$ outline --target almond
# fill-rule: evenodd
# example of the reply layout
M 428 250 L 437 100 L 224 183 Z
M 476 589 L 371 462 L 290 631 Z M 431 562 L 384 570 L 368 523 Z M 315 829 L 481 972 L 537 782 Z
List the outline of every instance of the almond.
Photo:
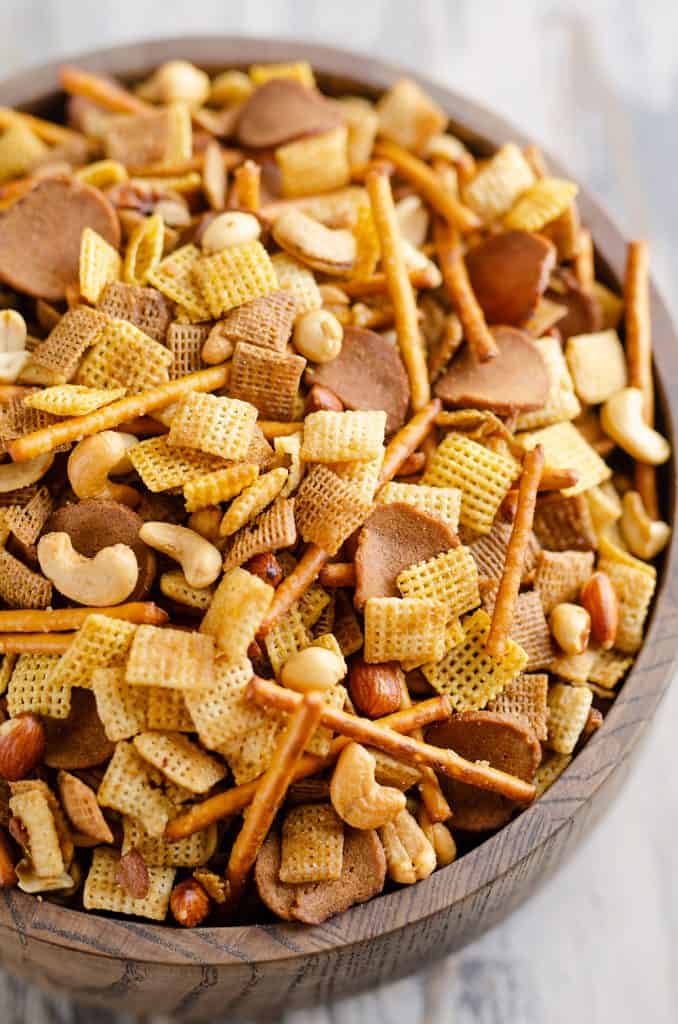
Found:
M 209 914 L 211 907 L 209 896 L 203 886 L 194 879 L 190 878 L 182 882 L 173 889 L 170 898 L 170 907 L 173 915 L 178 924 L 188 928 L 195 927 L 202 923 Z
M 401 707 L 403 674 L 397 662 L 389 662 L 377 664 L 368 664 L 361 658 L 356 658 L 351 665 L 349 676 L 349 688 L 351 699 L 360 712 L 370 718 L 378 718 L 396 712 Z
M 0 726 L 0 777 L 10 782 L 22 780 L 28 776 L 42 759 L 45 748 L 45 735 L 43 727 L 39 719 L 33 715 L 28 714 L 3 722 Z
M 276 557 L 271 551 L 267 553 L 259 554 L 250 559 L 245 565 L 246 570 L 257 576 L 263 581 L 273 587 L 277 587 L 282 580 L 283 574 L 280 564 Z
M 150 879 L 146 863 L 143 857 L 136 848 L 132 848 L 128 853 L 122 855 L 118 864 L 116 872 L 116 882 L 122 888 L 134 899 L 144 899 L 148 894 L 150 886 Z
M 341 401 L 330 389 L 318 384 L 314 384 L 310 389 L 306 400 L 305 411 L 306 415 L 318 411 L 335 411 L 340 412 L 344 411 L 344 407 Z
M 605 650 L 612 648 L 615 642 L 618 628 L 619 616 L 619 600 L 613 584 L 609 576 L 604 571 L 596 571 L 583 587 L 580 595 L 581 603 L 588 612 L 591 620 L 591 638 Z

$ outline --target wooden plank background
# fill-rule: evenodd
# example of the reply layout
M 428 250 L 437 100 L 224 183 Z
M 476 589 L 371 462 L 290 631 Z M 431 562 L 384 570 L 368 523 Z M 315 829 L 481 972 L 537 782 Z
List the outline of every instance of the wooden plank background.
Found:
M 97 4 L 89 0 L 0 0 L 0 75 L 83 49 L 154 36 L 234 32 L 310 39 L 406 63 L 499 110 L 563 160 L 575 176 L 595 190 L 629 236 L 650 238 L 655 275 L 672 305 L 672 284 L 678 273 L 675 159 L 678 152 L 678 51 L 675 45 L 678 17 L 675 0 L 516 0 L 342 0 L 336 3 L 296 0 L 241 3 L 208 0 L 124 0 Z M 400 983 L 331 1007 L 285 1015 L 284 1008 L 272 1008 L 272 1018 L 287 1024 L 401 1024 L 568 1024 L 580 1020 L 590 1024 L 674 1024 L 678 1017 L 678 874 L 675 869 L 678 816 L 674 722 L 678 714 L 676 690 L 665 701 L 625 792 L 592 837 L 550 883 L 508 921 L 465 950 Z M 0 1024 L 134 1024 L 128 1016 L 76 1008 L 46 997 L 0 974 Z M 157 1018 L 146 1024 L 170 1024 Z

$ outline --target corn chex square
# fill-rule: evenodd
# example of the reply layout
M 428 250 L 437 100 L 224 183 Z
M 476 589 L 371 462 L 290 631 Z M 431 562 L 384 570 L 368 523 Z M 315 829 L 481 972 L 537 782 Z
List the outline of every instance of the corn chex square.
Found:
M 93 672 L 97 669 L 119 666 L 123 664 L 127 656 L 137 627 L 133 623 L 92 612 L 84 621 L 76 633 L 69 647 L 60 658 L 49 678 L 49 683 L 54 686 L 64 685 L 91 689 Z
M 332 555 L 338 551 L 344 541 L 367 519 L 372 507 L 370 503 L 363 500 L 360 491 L 352 484 L 342 480 L 325 465 L 317 464 L 310 467 L 296 494 L 295 503 L 295 518 L 300 534 L 305 541 L 316 543 Z
M 329 604 L 331 600 L 331 595 L 316 580 L 298 600 L 299 608 L 302 620 L 307 629 L 312 630 L 320 618 L 324 610 Z
M 280 717 L 257 709 L 260 715 L 255 715 L 253 709 L 248 727 L 245 733 L 225 744 L 219 749 L 219 753 L 226 758 L 237 786 L 246 783 L 260 777 L 271 765 L 284 726 Z
M 333 627 L 333 632 L 344 657 L 348 657 L 363 647 L 364 638 L 360 623 L 351 602 L 343 591 L 335 594 L 335 613 Z
M 546 465 L 558 469 L 574 469 L 579 475 L 579 480 L 574 486 L 563 490 L 562 494 L 566 497 L 582 493 L 610 478 L 612 470 L 584 438 L 574 425 L 568 422 L 562 422 L 537 430 L 519 435 L 517 439 L 527 451 L 539 445 L 543 446 Z
M 187 512 L 192 512 L 198 509 L 228 501 L 235 497 L 246 487 L 253 483 L 259 473 L 259 467 L 251 463 L 240 463 L 221 469 L 189 482 L 183 488 Z
M 186 690 L 208 689 L 214 684 L 214 643 L 213 638 L 204 634 L 173 629 L 165 629 L 149 625 L 139 625 L 135 633 L 126 667 L 126 681 L 132 685 L 155 686 Z
M 172 354 L 165 346 L 155 341 L 129 322 L 122 320 L 109 320 L 96 343 L 82 361 L 76 376 L 76 382 L 87 387 L 104 389 L 116 386 L 126 387 L 131 393 L 155 387 L 169 380 L 168 368 L 172 362 Z
M 463 435 L 450 432 L 437 448 L 422 478 L 422 484 L 440 487 L 457 487 L 462 493 L 459 522 L 470 534 L 475 536 L 489 533 L 499 507 L 519 473 L 519 467 L 515 460 L 495 453 Z
M 147 728 L 147 710 L 148 696 L 152 690 L 126 684 L 124 665 L 114 667 L 96 668 L 91 674 L 91 688 L 95 697 L 98 715 L 101 720 L 107 738 L 112 742 L 128 739 Z
M 149 491 L 156 493 L 182 486 L 207 474 L 225 468 L 225 460 L 191 448 L 182 448 L 169 446 L 167 435 L 147 439 L 129 449 L 128 456 L 134 468 Z
M 595 659 L 588 674 L 588 681 L 592 682 L 609 690 L 614 688 L 624 676 L 632 664 L 634 659 L 615 650 L 601 650 L 596 651 Z
M 257 723 L 263 720 L 258 707 L 245 699 L 245 691 L 253 675 L 251 663 L 245 658 L 239 665 L 218 658 L 215 664 L 215 684 L 208 690 L 186 694 L 186 704 L 201 742 L 208 749 L 215 750 L 244 734 L 251 725 L 253 711 Z
M 509 716 L 532 728 L 540 741 L 546 741 L 547 734 L 548 704 L 547 706 L 548 678 L 547 673 L 533 674 L 522 673 L 517 678 L 506 684 L 499 695 L 492 701 L 488 703 L 488 710 Z
M 602 403 L 627 385 L 627 368 L 625 352 L 616 330 L 609 329 L 589 334 L 573 335 L 568 338 L 565 350 L 566 357 L 578 397 L 587 405 L 594 405 Z
M 117 388 L 92 388 L 79 385 L 64 384 L 45 388 L 29 395 L 24 399 L 24 403 L 28 406 L 53 415 L 66 417 L 83 415 L 108 404 L 124 396 L 127 389 L 123 387 Z
M 342 821 L 329 804 L 301 804 L 288 812 L 284 820 L 282 830 L 281 860 L 279 872 L 280 881 L 291 884 L 334 880 L 340 878 L 343 862 L 344 827 Z
M 238 461 L 247 455 L 258 410 L 246 402 L 235 399 L 194 392 L 181 401 L 172 420 L 168 440 L 169 446 L 195 449 L 230 460 Z
M 240 245 L 229 247 L 209 256 L 204 256 L 194 263 L 193 276 L 213 318 L 218 318 L 232 309 L 276 290 L 278 286 L 276 274 L 267 251 L 257 239 Z
M 255 520 L 241 529 L 234 536 L 225 556 L 224 563 L 224 571 L 236 566 L 241 565 L 257 554 L 276 551 L 293 546 L 297 540 L 297 531 L 294 512 L 295 499 L 279 498 Z
M 26 847 L 28 851 L 34 875 L 38 878 L 55 878 L 63 874 L 65 867 L 60 840 L 52 808 L 46 794 L 37 787 L 18 791 L 14 783 L 9 803 L 9 809 L 13 817 L 20 821 L 27 835 Z
M 162 594 L 178 604 L 194 608 L 205 612 L 209 606 L 214 592 L 213 587 L 196 588 L 189 585 L 183 572 L 179 569 L 166 572 L 161 575 L 159 582 L 160 590 Z
M 480 603 L 477 567 L 472 555 L 467 547 L 459 546 L 425 561 L 409 566 L 398 575 L 396 582 L 402 597 L 427 598 L 440 601 L 445 605 L 448 617 L 459 616 L 477 607 Z
M 292 256 L 286 253 L 282 252 L 274 254 L 271 260 L 280 288 L 291 295 L 296 304 L 296 316 L 298 317 L 322 306 L 322 298 L 313 272 Z
M 375 457 L 368 460 L 358 460 L 350 462 L 340 462 L 329 464 L 329 468 L 341 479 L 350 483 L 359 493 L 363 502 L 368 503 L 373 501 L 383 463 L 384 449 Z M 300 431 L 300 441 L 303 436 Z
M 547 745 L 558 754 L 572 754 L 587 720 L 593 697 L 591 692 L 586 686 L 569 686 L 558 682 L 549 689 L 548 698 L 548 736 Z
M 382 411 L 347 411 L 343 412 L 319 411 L 307 416 L 304 422 L 304 436 L 301 456 L 305 461 L 322 463 L 349 462 L 356 460 L 373 460 L 382 452 L 386 422 L 386 413 Z
M 108 283 L 119 280 L 122 267 L 122 261 L 118 252 L 109 243 L 90 227 L 85 227 L 82 233 L 79 264 L 79 281 L 80 293 L 90 302 L 95 304 L 104 288 Z
M 288 470 L 283 467 L 279 467 L 264 474 L 256 479 L 233 500 L 223 517 L 220 526 L 220 536 L 231 536 L 261 513 L 280 494 L 288 476 Z
M 213 855 L 216 849 L 218 837 L 218 830 L 216 824 L 182 839 L 171 842 L 162 837 L 158 838 L 149 835 L 136 819 L 126 817 L 123 821 L 124 831 L 122 849 L 123 855 L 134 849 L 138 850 L 147 865 L 153 867 L 179 867 L 190 868 L 204 866 Z
M 248 649 L 270 605 L 274 595 L 274 589 L 256 576 L 240 568 L 233 568 L 221 581 L 218 591 L 218 606 L 219 610 L 216 643 L 223 657 L 228 662 L 238 664 L 246 657 Z
M 8 684 L 17 659 L 17 655 L 11 654 L 5 654 L 0 661 L 0 695 L 4 695 L 7 689 Z
M 433 599 L 377 597 L 367 599 L 364 611 L 365 645 L 364 657 L 368 663 L 379 663 L 393 660 L 422 661 L 435 661 L 443 655 L 445 640 L 445 627 L 447 612 L 444 604 Z
M 64 719 L 68 717 L 71 707 L 71 686 L 65 683 L 55 686 L 50 682 L 50 675 L 60 659 L 60 655 L 46 654 L 21 654 L 16 661 L 7 688 L 7 709 L 12 718 L 24 713 L 32 713 L 51 718 Z
M 564 214 L 571 208 L 578 191 L 578 185 L 564 179 L 546 176 L 536 181 L 518 200 L 506 216 L 504 222 L 506 228 L 537 232 Z
M 175 868 L 147 865 L 149 880 L 149 889 L 147 895 L 142 898 L 134 898 L 117 882 L 117 876 L 120 854 L 117 850 L 99 846 L 94 852 L 91 866 L 83 889 L 83 905 L 86 910 L 101 910 L 147 918 L 151 920 L 164 921 L 167 915 L 170 897 L 176 872 Z
M 515 679 L 526 666 L 528 656 L 514 641 L 508 640 L 505 654 L 500 658 L 492 657 L 485 647 L 490 627 L 490 618 L 484 610 L 480 609 L 461 621 L 465 636 L 462 643 L 456 644 L 438 663 L 425 665 L 422 670 L 428 681 L 438 693 L 448 695 L 455 711 L 478 710 L 486 706 L 489 701 L 495 699 L 507 683 Z
M 210 310 L 193 275 L 193 269 L 201 257 L 201 252 L 195 245 L 189 244 L 177 249 L 149 271 L 147 275 L 147 281 L 163 294 L 180 306 L 192 322 L 206 321 L 211 319 Z
M 275 674 L 279 675 L 285 663 L 294 654 L 311 645 L 312 638 L 308 629 L 304 624 L 299 603 L 295 602 L 286 614 L 275 622 L 264 638 L 264 642 L 268 656 Z
M 239 341 L 235 348 L 229 384 L 230 395 L 254 406 L 263 418 L 287 421 L 293 420 L 295 413 L 295 405 L 302 373 L 306 365 L 306 360 L 298 355 L 266 349 Z
M 565 602 L 576 601 L 582 586 L 587 582 L 593 570 L 594 553 L 590 551 L 565 551 L 561 552 L 541 551 L 538 557 L 534 584 L 542 602 L 544 613 L 548 616 L 556 605 Z
M 487 223 L 507 213 L 522 194 L 534 184 L 535 178 L 532 170 L 519 147 L 513 143 L 507 143 L 482 165 L 464 190 L 464 202 Z
M 136 750 L 131 742 L 117 742 L 115 751 L 107 767 L 97 795 L 99 804 L 135 818 L 141 822 L 149 833 L 154 836 L 162 836 L 172 810 L 172 804 L 154 782 L 155 772 Z
M 162 216 L 156 213 L 141 220 L 131 233 L 124 255 L 122 274 L 125 282 L 134 286 L 142 286 L 146 283 L 150 271 L 159 264 L 163 254 L 165 238 L 165 228 Z
M 536 796 L 538 800 L 557 780 L 563 773 L 570 763 L 572 759 L 571 755 L 562 755 L 552 751 L 547 753 L 536 770 L 534 778 L 534 783 L 536 790 Z
M 615 645 L 622 653 L 629 654 L 637 652 L 642 645 L 644 626 L 656 585 L 656 571 L 651 565 L 640 568 L 605 557 L 599 559 L 598 568 L 609 576 L 619 599 L 619 621 Z
M 225 766 L 180 733 L 145 732 L 136 736 L 133 741 L 135 748 L 140 755 L 174 784 L 198 794 L 204 794 L 223 778 L 226 772 Z
M 454 531 L 458 529 L 461 506 L 462 493 L 460 489 L 453 487 L 442 487 L 393 482 L 389 482 L 379 490 L 378 504 L 406 503 L 411 505 L 419 510 L 442 520 Z
M 574 686 L 581 687 L 587 683 L 591 669 L 595 661 L 596 655 L 593 650 L 588 649 L 579 654 L 571 654 L 559 653 L 553 659 L 549 668 L 551 673 L 561 679 L 566 680 Z
M 186 704 L 185 696 L 181 691 L 167 688 L 155 687 L 131 687 L 137 692 L 146 692 L 147 707 L 146 716 L 147 728 L 151 730 L 170 732 L 194 732 L 195 728 Z

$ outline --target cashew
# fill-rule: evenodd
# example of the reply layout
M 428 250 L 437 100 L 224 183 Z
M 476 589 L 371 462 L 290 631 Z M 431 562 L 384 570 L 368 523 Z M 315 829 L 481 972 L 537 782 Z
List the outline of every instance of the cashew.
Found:
M 220 575 L 222 567 L 222 555 L 218 549 L 194 531 L 185 527 L 163 522 L 146 522 L 139 532 L 140 539 L 153 548 L 167 555 L 179 563 L 189 586 L 200 589 L 210 586 Z
M 381 827 L 379 833 L 386 857 L 388 873 L 392 880 L 401 884 L 412 884 L 429 876 L 436 867 L 437 859 L 434 847 L 408 810 L 402 810 L 394 819 Z
M 101 498 L 113 500 L 132 506 L 139 504 L 140 496 L 137 490 L 124 484 L 112 483 L 108 478 L 110 473 L 123 473 L 131 471 L 132 467 L 127 454 L 130 448 L 139 442 L 133 435 L 112 431 L 105 431 L 81 440 L 69 456 L 67 467 L 68 477 L 75 495 L 79 498 Z
M 600 422 L 603 429 L 621 448 L 639 462 L 652 465 L 659 465 L 667 461 L 671 453 L 671 448 L 667 440 L 645 422 L 643 411 L 644 399 L 641 389 L 629 387 L 619 391 L 609 398 L 601 408 Z
M 622 503 L 623 510 L 620 525 L 625 540 L 632 554 L 642 559 L 651 560 L 666 546 L 671 534 L 671 528 L 666 522 L 652 520 L 646 512 L 641 495 L 635 491 L 629 491 L 624 496 Z
M 21 463 L 8 463 L 0 465 L 0 493 L 7 493 L 31 485 L 41 478 L 50 468 L 54 460 L 54 453 L 47 453 Z
M 360 744 L 351 741 L 342 751 L 333 774 L 330 786 L 330 798 L 336 813 L 350 826 L 361 829 L 374 829 L 386 824 L 406 807 L 405 794 L 396 789 L 379 785 L 375 778 L 376 759 Z
M 10 384 L 15 382 L 20 375 L 30 356 L 26 350 L 27 328 L 23 316 L 15 310 L 8 309 L 0 311 L 0 383 Z
M 43 573 L 63 595 L 80 604 L 96 607 L 113 606 L 125 601 L 135 588 L 138 577 L 138 563 L 133 550 L 125 544 L 117 544 L 103 548 L 92 558 L 84 557 L 74 550 L 70 537 L 67 533 L 55 532 L 44 535 L 40 540 L 37 549 L 38 560 Z
M 196 108 L 202 106 L 209 96 L 211 87 L 209 76 L 189 62 L 181 60 L 174 60 L 162 64 L 147 81 L 138 87 L 137 92 L 141 98 L 155 103 L 169 103 L 182 101 Z

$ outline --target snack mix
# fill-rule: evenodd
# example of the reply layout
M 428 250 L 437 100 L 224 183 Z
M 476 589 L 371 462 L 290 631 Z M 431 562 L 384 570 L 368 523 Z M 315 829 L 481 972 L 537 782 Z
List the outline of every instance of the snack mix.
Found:
M 285 919 L 314 924 L 383 892 L 424 879 L 508 821 L 550 787 L 594 731 L 640 648 L 669 527 L 660 517 L 656 468 L 670 457 L 669 443 L 655 431 L 647 245 L 630 243 L 622 297 L 597 278 L 592 237 L 579 218 L 576 184 L 551 175 L 538 149 L 508 143 L 479 157 L 447 130 L 447 116 L 413 81 L 399 80 L 378 100 L 324 95 L 306 62 L 225 71 L 213 78 L 189 63 L 173 60 L 133 88 L 65 66 L 66 124 L 0 109 L 0 884 L 80 908 L 195 926 Z

